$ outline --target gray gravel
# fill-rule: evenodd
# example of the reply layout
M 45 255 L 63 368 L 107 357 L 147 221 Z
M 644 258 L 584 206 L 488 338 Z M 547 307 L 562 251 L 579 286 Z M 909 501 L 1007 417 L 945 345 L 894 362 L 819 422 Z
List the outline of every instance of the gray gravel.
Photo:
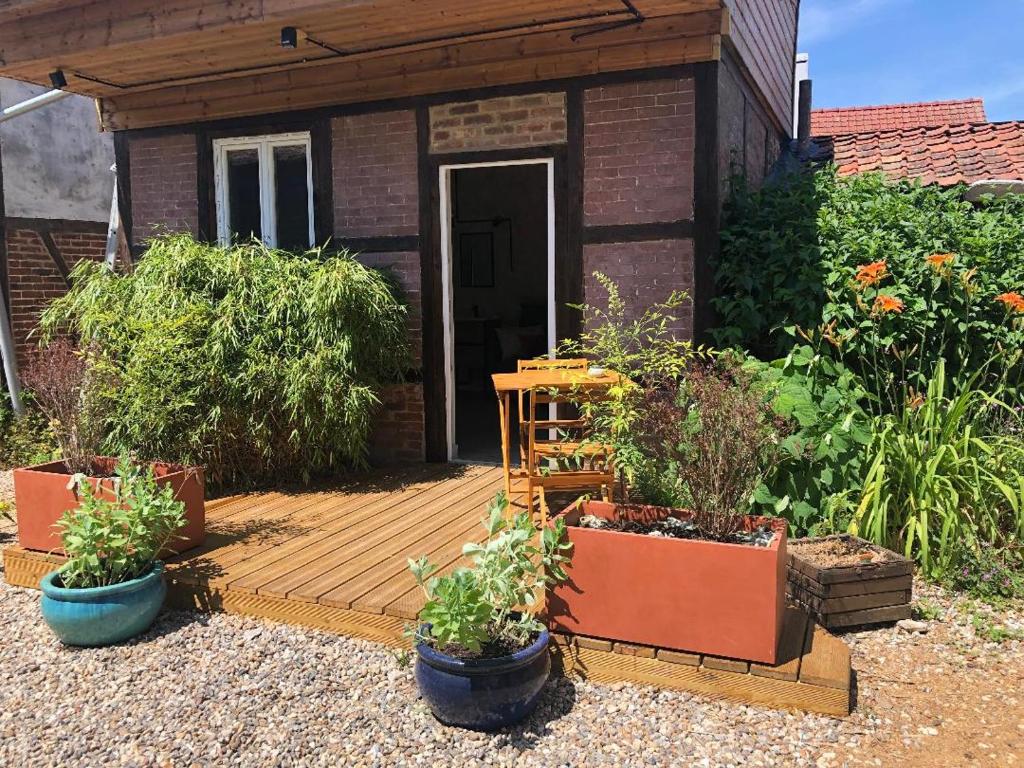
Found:
M 38 593 L 1 584 L 0 621 L 5 636 L 0 651 L 0 679 L 5 680 L 0 716 L 0 765 L 39 766 L 243 766 L 416 766 L 765 765 L 833 765 L 837 747 L 854 747 L 867 725 L 865 718 L 836 719 L 760 709 L 678 693 L 622 685 L 610 687 L 560 680 L 551 681 L 538 711 L 522 728 L 494 735 L 467 733 L 438 724 L 419 700 L 411 671 L 399 668 L 389 650 L 369 642 L 231 616 L 165 611 L 151 632 L 132 643 L 107 649 L 73 650 L 59 645 L 38 616 Z

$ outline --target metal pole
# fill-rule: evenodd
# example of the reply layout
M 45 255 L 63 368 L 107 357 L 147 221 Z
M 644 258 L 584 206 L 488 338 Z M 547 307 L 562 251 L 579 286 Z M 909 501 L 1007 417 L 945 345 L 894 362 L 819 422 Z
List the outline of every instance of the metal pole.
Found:
M 107 237 L 105 263 L 109 268 L 115 269 L 118 246 L 119 232 L 121 225 L 118 198 L 118 186 L 116 174 L 117 168 L 116 163 L 111 168 L 114 178 L 112 198 Z
M 21 397 L 21 389 L 18 375 L 16 354 L 5 300 L 0 290 L 0 357 L 2 357 L 6 382 L 12 405 L 13 410 L 16 416 L 21 417 L 26 413 Z
M 1 123 L 59 100 L 68 96 L 73 95 L 69 92 L 60 90 L 51 90 L 31 98 L 0 110 L 0 123 Z

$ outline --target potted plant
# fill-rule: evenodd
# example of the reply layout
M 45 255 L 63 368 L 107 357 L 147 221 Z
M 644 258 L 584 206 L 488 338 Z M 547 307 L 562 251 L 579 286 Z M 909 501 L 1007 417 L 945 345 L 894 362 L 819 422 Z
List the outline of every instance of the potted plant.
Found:
M 34 395 L 34 401 L 47 417 L 60 449 L 62 459 L 33 466 L 15 469 L 13 473 L 19 545 L 27 549 L 61 553 L 61 542 L 57 524 L 65 513 L 76 508 L 82 500 L 81 489 L 88 483 L 94 492 L 102 494 L 107 484 L 100 481 L 116 476 L 117 458 L 97 455 L 104 436 L 103 395 L 105 389 L 116 386 L 98 354 L 90 350 L 79 350 L 67 340 L 58 339 L 42 349 L 26 368 L 23 379 Z M 175 498 L 185 504 L 186 525 L 169 546 L 175 553 L 202 544 L 205 534 L 204 481 L 201 468 L 154 462 L 152 466 L 157 483 L 172 487 Z
M 59 523 L 63 546 L 68 558 L 62 567 L 47 574 L 41 581 L 43 618 L 63 643 L 76 646 L 102 646 L 122 641 L 145 631 L 151 624 L 162 606 L 166 592 L 163 576 L 163 565 L 157 558 L 185 523 L 184 504 L 176 500 L 173 487 L 158 483 L 152 467 L 141 468 L 126 459 L 119 462 L 114 479 L 101 481 L 108 494 L 97 493 L 88 479 L 80 476 L 74 478 L 82 500 L 78 508 L 64 513 Z
M 448 575 L 434 577 L 438 568 L 424 558 L 408 563 L 427 600 L 413 634 L 416 656 L 415 675 L 420 692 L 437 718 L 443 723 L 470 729 L 489 731 L 508 726 L 525 718 L 535 707 L 550 672 L 549 633 L 531 610 L 543 589 L 565 578 L 563 567 L 568 561 L 572 546 L 564 541 L 564 523 L 539 531 L 525 512 L 509 518 L 507 499 L 500 493 L 491 506 L 485 526 L 488 535 L 484 544 L 467 543 L 462 550 L 473 566 L 458 568 Z
M 637 395 L 631 438 L 644 456 L 637 471 L 646 473 L 645 495 L 663 506 L 580 501 L 553 518 L 554 525 L 564 526 L 575 553 L 565 581 L 548 589 L 549 625 L 558 630 L 599 638 L 772 664 L 776 663 L 783 618 L 786 577 L 786 521 L 748 514 L 755 489 L 778 460 L 780 437 L 787 427 L 772 414 L 769 394 L 759 390 L 741 368 L 724 357 L 708 367 L 693 367 L 680 383 L 665 381 Z

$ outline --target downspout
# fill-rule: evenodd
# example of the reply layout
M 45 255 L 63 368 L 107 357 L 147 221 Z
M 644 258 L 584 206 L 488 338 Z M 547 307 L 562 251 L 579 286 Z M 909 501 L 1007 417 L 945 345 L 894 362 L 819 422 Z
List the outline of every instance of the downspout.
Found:
M 14 413 L 18 418 L 26 414 L 21 395 L 21 389 L 17 366 L 16 354 L 7 305 L 0 290 L 0 356 L 3 362 L 4 373 Z M 51 90 L 31 98 L 0 110 L 0 123 L 2 123 L 62 99 L 72 94 L 61 90 Z

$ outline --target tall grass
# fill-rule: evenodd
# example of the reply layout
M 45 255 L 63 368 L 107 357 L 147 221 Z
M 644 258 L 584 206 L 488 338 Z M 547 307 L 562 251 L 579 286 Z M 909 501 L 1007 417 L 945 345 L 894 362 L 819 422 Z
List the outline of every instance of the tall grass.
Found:
M 976 388 L 980 370 L 953 396 L 943 395 L 947 390 L 945 363 L 939 360 L 926 392 L 896 413 L 877 417 L 867 455 L 867 473 L 852 529 L 871 540 L 902 551 L 906 556 L 915 558 L 927 575 L 937 576 L 948 570 L 963 547 L 975 548 L 984 543 L 1000 546 L 1024 539 L 1024 446 L 1018 431 L 1021 416 L 1007 402 Z
M 102 352 L 100 364 L 109 366 L 119 384 L 106 394 L 108 451 L 205 465 L 214 483 L 237 483 L 305 477 L 364 460 L 380 387 L 401 377 L 410 361 L 405 322 L 407 310 L 388 278 L 345 254 L 330 256 L 315 250 L 301 255 L 266 248 L 258 242 L 226 248 L 201 244 L 185 234 L 155 239 L 133 273 L 121 276 L 100 265 L 83 262 L 73 271 L 71 292 L 52 304 L 42 318 L 43 331 L 49 335 L 70 328 L 83 344 L 95 344 Z

